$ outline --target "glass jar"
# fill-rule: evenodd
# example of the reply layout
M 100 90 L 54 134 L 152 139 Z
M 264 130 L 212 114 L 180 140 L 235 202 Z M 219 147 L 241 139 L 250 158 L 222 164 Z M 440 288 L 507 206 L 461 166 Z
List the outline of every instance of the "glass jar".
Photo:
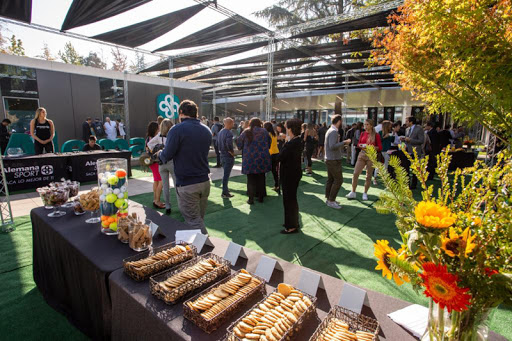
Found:
M 98 183 L 100 190 L 100 196 L 99 200 L 100 204 L 101 222 L 101 232 L 108 235 L 118 235 L 117 224 L 118 216 L 122 216 L 128 213 L 128 176 L 127 169 L 128 165 L 126 159 L 116 158 L 107 158 L 105 159 L 98 159 L 97 164 Z
M 129 245 L 131 249 L 138 252 L 147 250 L 152 244 L 151 220 L 146 219 L 144 223 L 138 222 L 135 224 L 133 224 L 129 232 Z

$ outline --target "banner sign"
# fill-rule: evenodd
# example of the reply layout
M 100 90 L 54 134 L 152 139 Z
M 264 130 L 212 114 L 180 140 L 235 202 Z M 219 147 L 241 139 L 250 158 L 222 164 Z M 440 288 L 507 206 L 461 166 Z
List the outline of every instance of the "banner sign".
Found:
M 378 111 L 378 107 L 368 107 L 367 118 L 373 120 L 375 126 L 377 123 Z
M 67 158 L 63 157 L 59 157 L 49 158 L 51 157 L 42 158 L 36 157 L 38 158 L 28 158 L 8 159 L 4 158 L 4 168 L 9 191 L 14 191 L 42 187 L 53 181 L 59 181 L 63 177 L 67 178 L 68 174 L 67 165 Z
M 171 101 L 171 94 L 161 94 L 157 96 L 156 101 L 158 115 L 164 118 L 173 119 L 178 119 L 178 111 L 180 103 L 178 96 L 174 95 L 174 99 L 175 100 Z
M 392 122 L 394 122 L 395 112 L 395 107 L 384 107 L 384 120 L 388 120 Z

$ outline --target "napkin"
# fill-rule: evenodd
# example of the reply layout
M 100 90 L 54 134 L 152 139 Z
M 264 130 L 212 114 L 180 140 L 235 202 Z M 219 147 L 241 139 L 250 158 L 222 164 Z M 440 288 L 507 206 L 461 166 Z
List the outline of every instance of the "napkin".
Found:
M 407 307 L 389 314 L 388 315 L 393 321 L 412 333 L 415 337 L 420 338 L 424 333 L 427 327 L 428 323 L 428 308 L 418 305 L 414 304 Z

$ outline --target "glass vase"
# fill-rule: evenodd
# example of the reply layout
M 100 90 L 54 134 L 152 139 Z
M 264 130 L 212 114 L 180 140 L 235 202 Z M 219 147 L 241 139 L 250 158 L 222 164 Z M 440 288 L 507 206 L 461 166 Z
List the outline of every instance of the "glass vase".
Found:
M 128 177 L 127 170 L 128 165 L 126 159 L 116 158 L 107 158 L 97 160 L 98 183 L 100 190 L 100 198 L 99 198 L 101 217 L 101 232 L 108 235 L 118 235 L 117 226 L 118 217 L 127 214 L 128 210 Z
M 489 332 L 488 323 L 495 309 L 471 306 L 468 310 L 460 312 L 454 311 L 450 313 L 446 309 L 442 309 L 430 298 L 429 309 L 428 326 L 420 341 L 483 341 L 488 340 Z

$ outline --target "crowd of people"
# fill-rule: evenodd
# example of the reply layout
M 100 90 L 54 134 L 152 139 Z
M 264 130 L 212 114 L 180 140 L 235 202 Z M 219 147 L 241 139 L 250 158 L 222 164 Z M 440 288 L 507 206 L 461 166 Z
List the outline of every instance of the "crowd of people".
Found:
M 255 117 L 236 126 L 232 118 L 225 118 L 222 123 L 217 116 L 211 121 L 197 117 L 197 106 L 192 101 L 184 101 L 179 109 L 180 123 L 173 127 L 169 120 L 149 123 L 147 135 L 147 152 L 158 156 L 159 166 L 150 166 L 154 176 L 154 207 L 166 209 L 166 214 L 171 212 L 169 197 L 169 176 L 173 177 L 180 211 L 189 225 L 204 228 L 203 220 L 210 190 L 209 177 L 208 152 L 212 144 L 216 154 L 216 167 L 223 167 L 222 198 L 229 199 L 234 196 L 229 189 L 229 178 L 234 165 L 236 148 L 242 153 L 241 171 L 247 178 L 247 204 L 254 205 L 256 201 L 262 203 L 267 195 L 266 174 L 271 172 L 273 177 L 273 190 L 282 195 L 284 211 L 283 234 L 296 233 L 300 230 L 297 192 L 302 174 L 313 175 L 313 157 L 325 161 L 327 172 L 325 191 L 326 206 L 335 209 L 343 208 L 337 198 L 343 182 L 343 158 L 354 166 L 351 187 L 346 195 L 347 199 L 356 199 L 358 180 L 364 170 L 367 170 L 361 200 L 368 200 L 368 191 L 372 184 L 376 184 L 377 173 L 367 154 L 367 147 L 372 146 L 377 150 L 379 160 L 387 166 L 391 153 L 398 151 L 400 144 L 411 155 L 415 153 L 419 156 L 430 155 L 429 169 L 435 168 L 435 157 L 445 147 L 451 144 L 455 146 L 461 145 L 465 130 L 461 127 L 452 130 L 448 125 L 443 129 L 429 121 L 422 127 L 414 117 L 408 117 L 405 124 L 380 119 L 377 125 L 370 119 L 343 127 L 341 115 L 331 117 L 331 125 L 306 124 L 295 118 L 280 124 L 274 120 L 265 123 Z M 417 179 L 410 175 L 410 189 L 416 188 Z M 165 203 L 160 202 L 162 187 L 164 191 Z

